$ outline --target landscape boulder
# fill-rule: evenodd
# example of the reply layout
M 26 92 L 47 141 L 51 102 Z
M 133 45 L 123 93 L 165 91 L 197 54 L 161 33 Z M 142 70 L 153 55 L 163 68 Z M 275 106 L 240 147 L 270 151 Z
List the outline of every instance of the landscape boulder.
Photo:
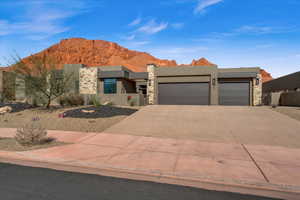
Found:
M 3 106 L 5 107 L 1 107 L 0 110 L 0 114 L 3 114 L 12 112 L 12 107 L 8 106 Z
M 81 112 L 86 113 L 94 113 L 96 111 L 94 110 L 81 110 Z

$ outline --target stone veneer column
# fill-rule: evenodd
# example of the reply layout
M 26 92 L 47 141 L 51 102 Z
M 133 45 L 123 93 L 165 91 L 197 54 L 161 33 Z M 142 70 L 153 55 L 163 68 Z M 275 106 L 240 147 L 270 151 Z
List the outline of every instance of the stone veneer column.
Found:
M 81 68 L 79 72 L 79 88 L 80 94 L 97 94 L 97 84 L 98 72 L 98 68 L 90 68 L 84 67 L 86 68 Z
M 152 64 L 148 64 L 147 67 L 148 74 L 147 91 L 148 102 L 151 106 L 152 105 L 156 103 L 155 95 L 156 96 L 155 86 L 155 82 L 156 76 L 155 71 L 156 65 Z
M 258 73 L 257 78 L 254 78 L 253 81 L 253 106 L 257 106 L 262 104 L 262 77 L 260 73 L 259 75 Z M 260 79 L 259 80 L 259 84 L 257 86 L 256 83 L 256 79 Z

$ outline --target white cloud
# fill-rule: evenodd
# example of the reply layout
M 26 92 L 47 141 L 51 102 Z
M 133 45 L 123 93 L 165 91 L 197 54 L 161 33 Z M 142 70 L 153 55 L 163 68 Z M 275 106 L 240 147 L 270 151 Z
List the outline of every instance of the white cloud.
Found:
M 154 34 L 155 34 L 164 30 L 168 27 L 168 23 L 166 22 L 162 22 L 158 23 L 154 20 L 151 20 L 146 24 L 137 29 L 138 32 L 140 32 L 151 35 Z
M 139 17 L 137 18 L 130 23 L 129 26 L 134 26 L 139 25 L 142 21 L 143 20 Z
M 171 28 L 178 29 L 182 29 L 184 27 L 184 23 L 174 23 L 170 25 L 173 27 Z
M 276 32 L 278 28 L 271 27 L 265 26 L 252 26 L 247 25 L 243 26 L 235 30 L 236 33 L 246 33 L 263 34 L 267 34 Z
M 135 36 L 137 35 L 133 34 L 128 36 L 123 36 L 122 39 L 127 40 L 133 40 L 137 37 Z
M 194 10 L 195 15 L 196 14 L 202 12 L 207 8 L 216 4 L 223 2 L 223 0 L 199 0 L 198 4 Z
M 140 47 L 146 45 L 150 43 L 150 41 L 132 41 L 125 44 L 125 46 L 129 48 L 135 48 Z
M 24 4 L 17 2 L 5 5 L 11 7 L 18 7 L 24 11 L 18 14 L 18 20 L 0 20 L 0 35 L 22 35 L 30 39 L 35 40 L 40 40 L 67 31 L 71 28 L 65 25 L 64 24 L 64 20 L 82 13 L 87 12 L 88 8 L 83 2 L 84 1 L 79 0 L 72 4 L 67 1 L 63 1 L 57 2 L 53 1 L 29 0 Z
M 276 34 L 286 33 L 295 31 L 298 30 L 292 27 L 282 27 L 262 26 L 255 26 L 245 25 L 228 32 L 213 32 L 203 36 L 199 38 L 194 39 L 194 41 L 203 42 L 219 42 L 222 40 L 233 37 L 246 35 L 253 36 L 265 35 Z M 261 46 L 261 48 L 266 48 L 266 46 Z

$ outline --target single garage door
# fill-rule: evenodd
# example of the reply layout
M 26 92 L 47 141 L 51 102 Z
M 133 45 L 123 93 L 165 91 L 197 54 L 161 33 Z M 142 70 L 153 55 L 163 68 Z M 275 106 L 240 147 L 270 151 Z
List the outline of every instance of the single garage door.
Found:
M 233 83 L 219 83 L 219 104 L 222 105 L 250 105 L 250 83 L 248 82 L 235 82 Z
M 158 86 L 158 102 L 159 104 L 168 105 L 208 105 L 209 103 L 209 84 L 207 83 L 160 83 Z

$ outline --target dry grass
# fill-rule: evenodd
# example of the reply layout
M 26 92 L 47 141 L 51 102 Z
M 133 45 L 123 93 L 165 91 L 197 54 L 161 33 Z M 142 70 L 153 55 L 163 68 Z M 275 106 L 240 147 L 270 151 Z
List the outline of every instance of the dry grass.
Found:
M 48 140 L 40 144 L 32 146 L 25 146 L 21 145 L 13 138 L 0 138 L 0 150 L 7 151 L 26 151 L 40 149 L 44 148 L 48 148 L 56 146 L 64 145 L 68 143 L 66 143 L 61 142 L 54 140 Z
M 138 110 L 138 108 L 126 107 L 106 107 L 102 106 L 96 109 L 96 113 L 91 114 L 92 117 L 88 117 L 87 114 L 82 114 L 79 109 L 94 109 L 90 106 L 82 106 L 80 107 L 73 107 L 65 108 L 55 107 L 49 110 L 46 110 L 42 108 L 36 108 L 21 110 L 17 112 L 8 113 L 0 116 L 0 128 L 18 128 L 23 126 L 31 121 L 33 117 L 38 117 L 40 122 L 41 126 L 48 130 L 78 131 L 81 132 L 101 132 L 106 129 L 119 122 L 125 118 Z M 70 115 L 64 118 L 59 118 L 58 115 L 63 112 L 66 112 Z

